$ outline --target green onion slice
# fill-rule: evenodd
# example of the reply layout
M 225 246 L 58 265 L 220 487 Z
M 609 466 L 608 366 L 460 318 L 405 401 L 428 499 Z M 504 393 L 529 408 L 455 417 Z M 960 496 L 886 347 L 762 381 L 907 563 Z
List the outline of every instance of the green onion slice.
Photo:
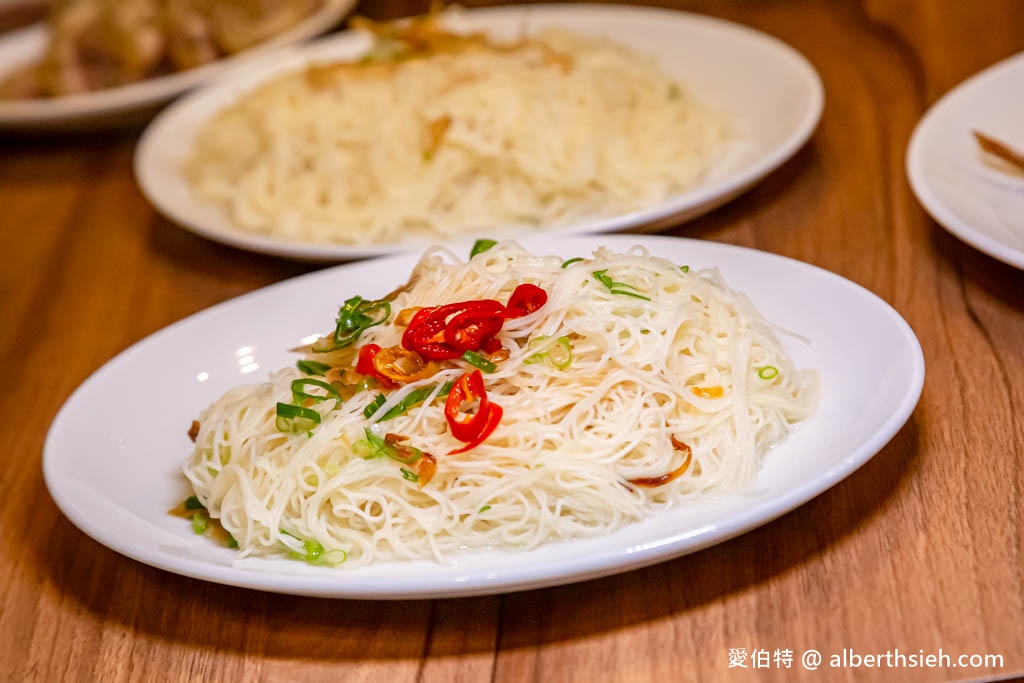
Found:
M 572 346 L 568 336 L 560 336 L 552 346 L 548 336 L 541 335 L 531 340 L 526 348 L 530 350 L 546 346 L 551 346 L 547 351 L 539 351 L 529 356 L 524 360 L 524 364 L 534 364 L 544 362 L 558 369 L 564 369 L 570 366 L 572 361 Z
M 386 455 L 391 456 L 396 454 L 395 450 L 385 442 L 386 441 L 368 428 L 364 428 L 366 443 L 368 444 L 370 452 L 365 459 L 370 459 Z
M 369 453 L 363 457 L 366 459 L 372 459 L 378 457 L 385 456 L 404 464 L 412 464 L 423 458 L 423 452 L 416 448 L 403 445 L 401 450 L 390 445 L 382 438 L 368 428 L 364 428 L 365 437 L 365 443 Z M 404 457 L 400 454 L 408 449 L 409 456 Z
M 763 367 L 758 370 L 758 375 L 761 379 L 768 380 L 773 379 L 779 375 L 779 371 L 776 367 L 768 365 Z
M 558 338 L 556 344 L 547 354 L 547 358 L 557 369 L 564 369 L 571 365 L 572 359 L 572 347 L 568 336 L 563 336 Z
M 625 283 L 617 283 L 611 279 L 611 275 L 608 274 L 608 269 L 604 268 L 603 270 L 596 270 L 591 273 L 594 277 L 595 280 L 605 286 L 609 291 L 614 289 L 617 287 L 627 287 L 634 291 L 636 288 Z
M 314 343 L 311 349 L 317 353 L 325 353 L 347 347 L 353 344 L 366 329 L 382 324 L 391 316 L 391 305 L 389 301 L 383 299 L 371 301 L 364 300 L 360 295 L 347 300 L 339 311 L 336 323 L 336 328 L 333 334 Z
M 405 413 L 411 408 L 427 399 L 434 390 L 435 386 L 421 387 L 413 390 L 396 405 L 390 409 L 381 417 L 379 421 L 386 421 L 397 417 Z M 438 393 L 438 396 L 445 397 L 449 394 L 454 383 L 450 382 L 446 382 Z
M 527 350 L 530 351 L 537 349 L 545 345 L 549 338 L 547 335 L 540 335 L 530 340 L 527 346 Z M 526 358 L 523 362 L 525 364 L 535 364 L 543 362 L 546 354 L 540 352 L 536 352 Z
M 400 468 L 403 478 L 411 482 L 418 482 L 418 475 L 404 468 Z
M 310 539 L 304 541 L 305 558 L 307 562 L 314 562 L 321 557 L 324 551 L 322 544 L 315 540 Z
M 638 293 L 619 289 L 611 289 L 610 293 L 618 295 L 628 296 L 631 297 L 647 301 L 652 301 L 649 297 L 642 295 Z
M 496 245 L 497 241 L 490 239 L 477 239 L 475 242 L 470 252 L 470 259 L 481 253 L 488 251 Z
M 332 367 L 328 364 L 310 360 L 299 360 L 296 364 L 297 368 L 306 375 L 312 375 L 323 376 Z
M 288 556 L 293 559 L 302 560 L 311 565 L 320 565 L 335 564 L 343 562 L 347 559 L 347 554 L 343 551 L 326 551 L 320 543 L 313 539 L 298 539 L 303 541 L 303 552 L 289 551 Z M 335 561 L 331 556 L 337 553 L 341 554 L 340 560 Z M 297 537 L 282 530 L 282 532 L 296 539 Z
M 436 385 L 420 387 L 409 392 L 401 401 L 386 412 L 376 421 L 381 422 L 393 419 L 400 416 L 416 405 L 423 402 L 434 392 Z M 364 410 L 364 417 L 371 420 L 387 400 L 383 394 L 379 394 Z M 450 393 L 453 383 L 446 382 L 438 393 L 438 397 L 445 397 Z
M 331 398 L 338 400 L 338 406 L 341 406 L 342 397 L 336 388 L 324 381 L 311 378 L 302 378 L 291 382 L 291 389 L 293 396 L 293 403 L 297 404 L 307 400 L 312 400 L 315 404 Z M 308 386 L 316 387 L 325 390 L 326 395 L 311 394 L 306 392 L 304 388 Z
M 184 501 L 184 509 L 189 510 L 205 510 L 205 508 L 196 496 L 192 495 Z
M 198 535 L 202 535 L 208 529 L 208 521 L 206 515 L 202 512 L 197 512 L 191 516 L 191 521 L 193 532 Z
M 278 402 L 276 409 L 276 426 L 279 431 L 286 432 L 308 432 L 312 427 L 321 422 L 321 416 L 317 411 L 292 404 Z
M 412 464 L 420 460 L 423 456 L 423 451 L 414 447 L 402 445 L 402 450 L 389 446 L 386 454 L 392 459 L 404 464 Z M 400 454 L 408 449 L 408 455 L 404 457 Z
M 568 259 L 561 264 L 561 268 L 564 269 L 573 264 L 584 260 L 583 257 L 576 257 Z
M 378 394 L 364 409 L 363 413 L 365 418 L 370 419 L 387 400 L 385 394 Z
M 682 265 L 684 266 L 680 266 L 680 270 L 685 273 L 688 273 L 690 269 L 688 265 Z
M 627 283 L 613 281 L 611 277 L 607 275 L 607 269 L 592 272 L 592 276 L 609 290 L 612 294 L 628 296 L 639 299 L 650 301 L 650 298 L 631 290 L 636 290 L 636 287 Z
M 497 368 L 496 364 L 487 359 L 475 352 L 467 350 L 461 355 L 461 359 L 484 372 L 490 373 L 495 371 Z

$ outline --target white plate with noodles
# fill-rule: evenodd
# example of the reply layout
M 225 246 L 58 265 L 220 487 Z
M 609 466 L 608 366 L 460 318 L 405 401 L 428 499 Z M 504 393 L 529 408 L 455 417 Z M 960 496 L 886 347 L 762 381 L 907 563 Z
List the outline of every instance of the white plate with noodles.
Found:
M 136 176 L 144 193 L 163 214 L 191 231 L 235 247 L 300 259 L 329 261 L 379 255 L 485 232 L 502 238 L 542 231 L 566 234 L 663 227 L 692 219 L 737 196 L 792 156 L 815 130 L 823 108 L 823 90 L 815 69 L 791 47 L 758 31 L 713 18 L 663 9 L 583 4 L 451 10 L 434 19 L 432 41 L 423 41 L 422 23 L 406 24 L 406 33 L 384 25 L 374 32 L 350 31 L 242 67 L 165 111 L 145 133 L 135 157 Z
M 719 543 L 774 519 L 831 487 L 861 466 L 896 434 L 917 404 L 925 373 L 920 345 L 906 321 L 875 295 L 836 275 L 793 260 L 738 247 L 665 237 L 605 236 L 548 238 L 500 244 L 466 265 L 467 249 L 431 252 L 414 283 L 393 298 L 385 320 L 375 304 L 354 305 L 354 294 L 372 301 L 404 283 L 420 257 L 412 254 L 342 266 L 283 282 L 198 313 L 134 345 L 99 370 L 70 397 L 50 427 L 43 458 L 45 481 L 59 507 L 83 532 L 128 557 L 179 574 L 231 585 L 293 594 L 351 598 L 423 598 L 491 594 L 580 581 L 657 563 Z M 342 401 L 296 399 L 292 382 L 310 396 L 322 391 L 297 369 L 296 346 L 334 344 L 333 326 L 343 300 L 367 316 L 356 326 L 338 325 L 343 337 L 357 328 L 358 353 L 387 346 L 440 313 L 429 307 L 410 320 L 399 309 L 412 304 L 443 304 L 493 295 L 504 322 L 487 332 L 503 345 L 474 395 L 504 409 L 489 432 L 457 435 L 447 413 L 453 399 L 440 397 L 442 382 L 473 376 L 464 360 L 438 362 L 432 373 L 388 393 L 366 386 L 369 368 L 319 378 L 345 394 Z M 353 362 L 354 345 L 318 357 L 328 365 Z M 191 495 L 193 521 L 169 514 Z M 545 290 L 543 299 L 511 293 L 526 283 Z M 123 400 L 140 394 L 140 377 L 148 400 Z M 212 536 L 218 524 L 231 535 Z M 430 341 L 417 330 L 410 339 Z
M 224 69 L 272 50 L 297 43 L 322 34 L 335 27 L 354 5 L 354 0 L 323 0 L 312 12 L 271 37 L 245 49 L 198 66 L 112 87 L 50 97 L 0 98 L 0 130 L 76 130 L 102 128 L 142 122 L 170 100 L 214 77 Z M 0 35 L 0 83 L 45 56 L 52 33 L 44 21 L 34 25 Z

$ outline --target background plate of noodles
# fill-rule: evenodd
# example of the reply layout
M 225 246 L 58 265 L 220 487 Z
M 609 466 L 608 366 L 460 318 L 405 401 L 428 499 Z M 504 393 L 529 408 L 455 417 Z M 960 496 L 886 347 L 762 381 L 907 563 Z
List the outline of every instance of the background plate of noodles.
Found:
M 419 253 L 347 265 L 306 275 L 229 301 L 173 325 L 131 347 L 94 374 L 68 399 L 51 426 L 44 449 L 43 470 L 49 491 L 64 514 L 89 536 L 126 556 L 169 571 L 219 583 L 293 594 L 354 598 L 421 598 L 499 593 L 579 581 L 650 565 L 722 542 L 776 518 L 838 483 L 878 452 L 901 428 L 917 404 L 925 374 L 920 345 L 907 323 L 881 299 L 843 278 L 800 262 L 739 247 L 664 237 L 607 236 L 546 238 L 520 241 L 530 253 L 585 258 L 601 245 L 622 253 L 636 245 L 691 269 L 717 268 L 732 290 L 747 293 L 764 318 L 807 339 L 779 334 L 796 367 L 816 369 L 821 383 L 820 400 L 813 414 L 768 454 L 750 486 L 677 505 L 603 535 L 545 543 L 529 551 L 479 550 L 456 552 L 444 560 L 380 561 L 364 566 L 317 567 L 289 559 L 248 557 L 194 532 L 188 521 L 167 513 L 191 493 L 181 469 L 193 446 L 186 432 L 200 410 L 237 384 L 264 382 L 271 371 L 294 366 L 296 355 L 287 351 L 330 324 L 340 302 L 357 291 L 365 297 L 381 297 L 403 282 L 419 258 Z
M 473 39 L 415 35 L 404 43 L 379 25 L 376 44 L 367 31 L 349 31 L 242 66 L 167 110 L 147 130 L 136 153 L 136 176 L 145 194 L 164 215 L 198 234 L 236 247 L 294 258 L 331 261 L 384 254 L 484 232 L 499 237 L 542 231 L 567 234 L 663 227 L 691 219 L 735 197 L 793 155 L 813 133 L 823 108 L 823 89 L 815 70 L 798 52 L 768 35 L 725 21 L 669 10 L 600 5 L 536 5 L 447 11 L 436 20 L 444 31 Z M 426 59 L 417 51 L 425 41 L 434 51 Z
M 93 129 L 143 121 L 165 103 L 217 75 L 223 68 L 271 50 L 321 35 L 336 26 L 354 5 L 354 0 L 293 0 L 271 4 L 258 0 L 219 0 L 213 3 L 185 0 L 65 0 L 52 3 L 51 20 L 0 35 L 0 129 L 20 130 Z

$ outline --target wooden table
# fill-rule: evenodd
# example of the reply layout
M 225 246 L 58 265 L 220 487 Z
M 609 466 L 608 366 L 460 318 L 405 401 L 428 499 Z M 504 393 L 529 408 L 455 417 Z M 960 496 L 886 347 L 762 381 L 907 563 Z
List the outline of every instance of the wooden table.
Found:
M 856 3 L 825 0 L 682 0 L 677 6 L 748 24 L 786 40 L 813 61 L 825 83 L 827 103 L 822 125 L 805 149 L 753 191 L 710 216 L 667 232 L 759 248 L 816 264 L 862 284 L 892 304 L 912 324 L 924 347 L 928 375 L 919 407 L 894 440 L 851 478 L 774 523 L 708 550 L 639 571 L 576 585 L 501 596 L 414 602 L 361 602 L 296 598 L 225 587 L 173 575 L 124 558 L 89 539 L 61 515 L 44 488 L 40 463 L 46 428 L 77 384 L 125 347 L 174 321 L 238 294 L 307 271 L 311 267 L 220 247 L 172 226 L 148 205 L 133 181 L 131 157 L 138 132 L 0 142 L 0 376 L 7 389 L 0 394 L 0 485 L 0 680 L 105 681 L 469 681 L 965 680 L 1024 671 L 1024 274 L 960 243 L 929 219 L 912 196 L 903 169 L 905 146 L 916 121 L 930 104 L 964 77 L 1024 48 L 1024 17 L 1019 0 L 864 0 Z M 1003 668 L 802 669 L 799 656 L 809 648 L 829 652 L 1002 654 Z M 743 648 L 751 666 L 754 649 L 794 651 L 792 669 L 730 667 L 730 650 Z M 391 0 L 363 3 L 357 11 L 379 19 L 424 10 L 426 2 Z

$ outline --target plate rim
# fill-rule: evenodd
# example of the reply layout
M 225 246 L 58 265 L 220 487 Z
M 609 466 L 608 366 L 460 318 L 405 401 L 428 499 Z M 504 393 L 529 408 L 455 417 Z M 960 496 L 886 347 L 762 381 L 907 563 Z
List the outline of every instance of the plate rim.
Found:
M 907 346 L 910 380 L 895 410 L 866 439 L 818 476 L 807 478 L 781 495 L 776 495 L 725 519 L 718 519 L 703 528 L 659 537 L 657 542 L 640 548 L 628 547 L 606 549 L 577 560 L 562 561 L 558 572 L 543 571 L 540 567 L 517 571 L 512 577 L 503 576 L 500 570 L 487 575 L 417 581 L 423 585 L 410 585 L 409 576 L 400 577 L 388 588 L 370 589 L 331 571 L 317 575 L 259 572 L 166 554 L 156 557 L 98 526 L 66 490 L 58 464 L 62 456 L 55 451 L 64 426 L 92 385 L 100 382 L 124 357 L 141 353 L 161 339 L 251 299 L 310 280 L 333 278 L 337 272 L 374 263 L 368 260 L 315 271 L 263 287 L 219 303 L 174 322 L 132 344 L 99 367 L 68 396 L 49 427 L 43 449 L 42 468 L 47 491 L 66 518 L 93 540 L 135 561 L 170 572 L 220 584 L 286 594 L 349 599 L 427 599 L 497 594 L 568 584 L 630 571 L 686 555 L 724 542 L 787 514 L 847 478 L 886 446 L 910 418 L 920 398 L 925 376 L 925 361 L 921 345 L 909 323 L 892 306 L 865 287 L 821 267 L 784 256 L 746 247 L 686 238 L 644 235 L 592 235 L 588 236 L 556 236 L 554 243 L 572 242 L 585 249 L 610 240 L 612 248 L 625 248 L 637 243 L 651 248 L 660 243 L 684 247 L 689 244 L 715 252 L 740 254 L 807 271 L 861 297 L 893 324 L 901 343 Z M 410 258 L 410 253 L 393 255 L 383 262 Z M 552 242 L 551 238 L 540 237 L 533 242 Z M 608 561 L 611 556 L 619 557 L 620 561 Z
M 167 102 L 254 58 L 301 43 L 324 33 L 339 23 L 354 7 L 358 0 L 325 0 L 321 7 L 288 29 L 244 50 L 196 67 L 110 88 L 50 98 L 0 100 L 0 130 L 44 130 L 93 121 L 103 116 L 123 115 L 131 112 L 144 111 Z M 45 40 L 50 32 L 44 20 L 0 35 L 0 42 Z
M 711 211 L 741 194 L 775 171 L 807 144 L 819 125 L 825 106 L 825 90 L 820 75 L 808 58 L 791 45 L 771 34 L 737 22 L 697 13 L 658 7 L 583 2 L 579 3 L 523 4 L 464 9 L 461 13 L 473 16 L 496 17 L 535 13 L 585 13 L 658 17 L 665 20 L 708 25 L 732 32 L 770 48 L 787 61 L 789 70 L 803 85 L 807 99 L 804 116 L 783 141 L 742 169 L 709 187 L 698 186 L 677 194 L 655 207 L 597 219 L 584 218 L 543 234 L 560 235 L 595 234 L 661 224 L 678 219 L 685 222 Z M 149 202 L 163 215 L 177 226 L 212 241 L 252 252 L 305 261 L 335 263 L 340 261 L 381 256 L 421 249 L 434 242 L 436 238 L 389 245 L 347 245 L 334 243 L 302 242 L 232 229 L 228 230 L 209 226 L 191 216 L 189 210 L 164 197 L 153 174 L 158 165 L 155 161 L 164 131 L 196 102 L 227 86 L 231 73 L 224 73 L 182 98 L 158 114 L 143 133 L 134 152 L 133 163 L 137 183 Z M 335 42 L 350 41 L 359 34 L 346 30 L 291 48 L 299 53 L 312 51 Z
M 1024 250 L 1010 246 L 974 227 L 970 221 L 948 208 L 927 178 L 928 173 L 924 165 L 924 138 L 946 106 L 962 97 L 970 90 L 1006 71 L 1020 69 L 1024 74 L 1024 52 L 1019 52 L 983 68 L 955 85 L 931 105 L 915 126 L 907 147 L 905 159 L 905 169 L 911 189 L 919 202 L 932 219 L 948 232 L 970 246 L 995 259 L 1020 269 L 1024 269 Z

